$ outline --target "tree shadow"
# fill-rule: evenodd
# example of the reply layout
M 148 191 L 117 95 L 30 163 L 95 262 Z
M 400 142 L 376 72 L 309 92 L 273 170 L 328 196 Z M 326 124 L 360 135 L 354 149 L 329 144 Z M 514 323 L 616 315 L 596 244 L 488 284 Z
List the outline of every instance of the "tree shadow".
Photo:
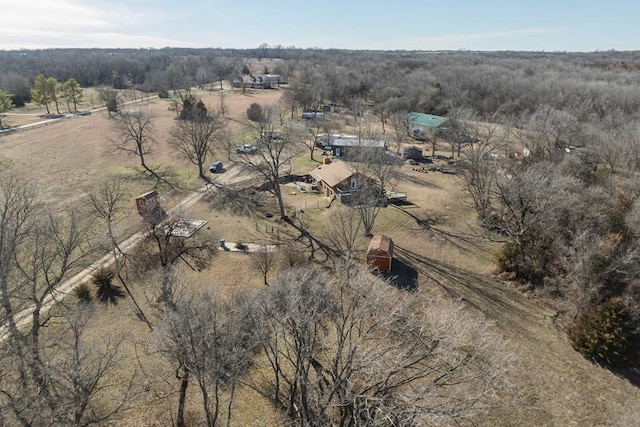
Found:
M 437 190 L 443 188 L 432 182 L 426 181 L 420 177 L 414 175 L 403 171 L 398 171 L 397 177 L 399 182 L 408 182 L 421 187 L 426 188 Z
M 469 252 L 471 247 L 478 249 L 477 239 L 472 236 L 450 232 L 436 226 L 441 222 L 440 218 L 433 216 L 421 217 L 411 212 L 407 211 L 405 206 L 396 204 L 394 203 L 389 205 L 396 208 L 415 220 L 416 224 L 421 230 L 432 234 L 444 240 L 463 252 Z M 413 207 L 417 205 L 407 206 L 409 207 Z
M 509 329 L 516 334 L 528 334 L 529 322 L 538 322 L 543 316 L 538 317 L 531 311 L 528 303 L 524 300 L 519 292 L 508 287 L 495 278 L 483 276 L 452 265 L 422 255 L 405 248 L 396 245 L 394 249 L 396 257 L 404 263 L 413 267 L 418 273 L 443 290 L 448 295 L 455 300 L 459 300 L 483 313 L 489 318 L 501 323 L 505 329 Z M 520 322 L 513 322 L 514 318 L 524 320 Z
M 313 235 L 306 229 L 296 224 L 290 217 L 286 217 L 281 220 L 299 231 L 300 234 L 296 240 L 300 241 L 307 239 L 309 248 L 311 251 L 311 258 L 318 262 L 326 262 L 333 257 L 339 256 L 339 254 L 330 246 Z

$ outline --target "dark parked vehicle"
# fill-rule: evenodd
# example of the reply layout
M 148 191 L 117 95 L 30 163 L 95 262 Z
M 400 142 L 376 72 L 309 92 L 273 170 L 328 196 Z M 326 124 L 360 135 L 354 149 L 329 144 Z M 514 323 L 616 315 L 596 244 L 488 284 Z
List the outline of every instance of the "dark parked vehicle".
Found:
M 213 163 L 210 165 L 209 170 L 211 173 L 219 173 L 223 171 L 223 164 L 221 161 L 217 161 Z

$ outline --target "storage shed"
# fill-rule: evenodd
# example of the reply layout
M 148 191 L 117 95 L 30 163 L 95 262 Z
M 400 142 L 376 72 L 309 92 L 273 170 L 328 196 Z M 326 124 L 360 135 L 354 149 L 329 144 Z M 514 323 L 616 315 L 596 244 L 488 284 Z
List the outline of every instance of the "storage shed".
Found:
M 415 146 L 412 146 L 404 148 L 403 153 L 403 158 L 406 159 L 418 160 L 422 160 L 423 156 L 422 150 L 419 148 Z
M 394 246 L 393 241 L 388 236 L 382 235 L 375 235 L 372 239 L 367 250 L 367 263 L 372 269 L 376 269 L 380 271 L 391 272 L 393 251 Z
M 136 207 L 139 214 L 144 216 L 159 206 L 159 193 L 155 191 L 151 191 L 136 197 Z

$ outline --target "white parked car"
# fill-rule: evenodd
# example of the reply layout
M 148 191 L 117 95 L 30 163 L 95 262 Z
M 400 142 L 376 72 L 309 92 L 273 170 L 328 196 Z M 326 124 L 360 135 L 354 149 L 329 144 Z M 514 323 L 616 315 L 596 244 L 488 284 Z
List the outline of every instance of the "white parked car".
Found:
M 259 149 L 255 146 L 247 144 L 240 146 L 236 146 L 236 152 L 240 154 L 255 154 L 258 150 Z

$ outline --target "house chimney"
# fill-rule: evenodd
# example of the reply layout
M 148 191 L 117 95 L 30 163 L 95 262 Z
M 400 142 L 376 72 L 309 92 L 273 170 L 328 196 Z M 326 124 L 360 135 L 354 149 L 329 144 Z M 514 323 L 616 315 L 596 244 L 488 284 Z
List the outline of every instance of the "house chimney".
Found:
M 330 157 L 324 157 L 323 160 L 323 164 L 325 164 L 326 165 L 331 163 L 332 162 L 332 158 Z

